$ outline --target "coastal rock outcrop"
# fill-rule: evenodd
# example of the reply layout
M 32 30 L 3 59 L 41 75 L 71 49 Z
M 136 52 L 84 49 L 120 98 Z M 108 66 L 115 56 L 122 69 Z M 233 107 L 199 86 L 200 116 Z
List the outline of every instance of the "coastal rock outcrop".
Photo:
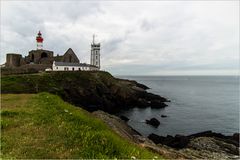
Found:
M 182 148 L 186 147 L 190 140 L 190 138 L 186 136 L 181 135 L 177 135 L 174 137 L 169 135 L 165 137 L 157 135 L 152 133 L 153 134 L 151 134 L 147 137 L 155 143 L 158 144 L 160 143 L 166 145 L 170 147 L 179 149 Z
M 175 137 L 171 136 L 163 137 L 164 136 L 159 136 L 155 134 L 150 134 L 148 138 L 143 136 L 135 130 L 129 126 L 122 120 L 118 117 L 107 113 L 102 111 L 94 111 L 93 115 L 101 119 L 116 132 L 116 133 L 130 141 L 139 145 L 142 147 L 147 148 L 162 155 L 165 159 L 239 159 L 239 147 L 230 143 L 226 142 L 222 139 L 214 137 L 204 136 L 204 134 L 209 133 L 209 131 L 204 133 L 198 133 L 196 137 L 189 135 L 191 136 L 176 135 Z M 230 139 L 240 134 L 237 133 L 232 136 L 226 136 Z M 172 145 L 175 143 L 175 146 Z M 173 146 L 168 146 L 171 145 Z
M 232 158 L 236 159 L 239 158 L 239 139 L 236 139 L 236 136 L 240 133 L 236 133 L 231 136 L 226 136 L 220 133 L 216 133 L 211 131 L 206 131 L 187 136 L 181 135 L 177 135 L 174 137 L 169 135 L 165 137 L 154 134 L 153 133 L 148 136 L 148 138 L 158 145 L 165 145 L 175 149 L 179 152 L 185 155 L 190 158 L 198 158 L 203 159 L 201 158 L 214 159 L 225 159 Z
M 151 125 L 157 128 L 160 124 L 160 121 L 155 118 L 151 118 L 150 120 L 146 120 L 146 123 Z
M 116 78 L 107 72 L 99 71 L 93 71 L 89 72 L 85 71 L 66 72 L 62 72 L 52 72 L 39 74 L 19 75 L 14 75 L 4 76 L 1 78 L 2 82 L 2 93 L 29 93 L 48 92 L 59 95 L 66 101 L 83 108 L 89 111 L 101 110 L 105 111 L 109 113 L 116 113 L 122 109 L 134 107 L 150 107 L 161 108 L 166 106 L 165 102 L 169 101 L 166 98 L 147 92 L 148 87 L 135 81 Z
M 226 143 L 224 140 L 212 137 L 198 137 L 196 138 L 192 138 L 187 146 L 179 151 L 181 153 L 187 155 L 192 159 L 194 158 L 201 159 L 239 159 L 239 147 L 229 143 Z

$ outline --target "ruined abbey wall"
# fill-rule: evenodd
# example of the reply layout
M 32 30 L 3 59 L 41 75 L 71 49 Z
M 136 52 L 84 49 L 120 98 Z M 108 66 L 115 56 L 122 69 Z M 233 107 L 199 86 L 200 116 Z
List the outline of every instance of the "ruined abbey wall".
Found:
M 22 55 L 20 54 L 11 53 L 7 54 L 6 59 L 6 67 L 10 68 L 14 68 L 18 67 L 23 68 L 30 68 L 32 67 L 38 70 L 44 70 L 47 68 L 51 68 L 53 61 L 62 62 L 68 62 L 77 63 L 81 62 L 79 60 L 71 48 L 69 48 L 64 55 L 60 56 L 58 55 L 54 57 L 54 53 L 53 51 L 45 50 L 30 50 L 28 56 L 22 57 Z

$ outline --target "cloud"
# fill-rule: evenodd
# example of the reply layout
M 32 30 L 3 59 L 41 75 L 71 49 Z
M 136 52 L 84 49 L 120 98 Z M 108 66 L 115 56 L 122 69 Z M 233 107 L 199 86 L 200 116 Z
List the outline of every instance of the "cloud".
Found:
M 92 40 L 92 34 L 97 34 L 97 41 L 101 43 L 101 60 L 103 69 L 110 71 L 114 74 L 178 74 L 195 73 L 218 74 L 222 72 L 223 74 L 236 73 L 239 67 L 239 1 L 227 1 L 198 2 L 192 1 L 172 1 L 168 2 L 162 1 L 156 1 L 150 2 L 142 1 L 137 3 L 129 1 L 117 2 L 119 1 L 58 1 L 60 2 L 52 1 L 3 1 L 1 7 L 1 63 L 5 63 L 5 54 L 9 52 L 15 52 L 27 55 L 28 51 L 36 48 L 35 37 L 38 30 L 42 31 L 44 38 L 44 48 L 52 50 L 57 54 L 62 54 L 70 47 L 74 50 L 82 62 L 89 62 L 90 56 L 90 44 Z
M 112 52 L 118 49 L 119 49 L 120 45 L 124 42 L 125 38 L 119 37 L 117 38 L 113 38 L 109 40 L 105 43 L 105 50 L 104 50 L 107 54 Z

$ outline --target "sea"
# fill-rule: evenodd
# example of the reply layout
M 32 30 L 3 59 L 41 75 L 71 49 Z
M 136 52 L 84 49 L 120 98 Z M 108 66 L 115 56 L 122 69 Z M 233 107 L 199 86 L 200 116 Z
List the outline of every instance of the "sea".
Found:
M 168 106 L 162 109 L 142 108 L 134 108 L 126 110 L 120 112 L 119 115 L 123 115 L 131 119 L 127 123 L 133 128 L 145 136 L 154 133 L 162 136 L 171 135 L 173 136 L 177 134 L 186 135 L 209 130 L 227 135 L 231 135 L 234 133 L 239 132 L 239 80 L 239 76 L 116 76 L 119 78 L 134 80 L 151 88 L 147 91 L 163 96 L 171 101 L 166 103 Z M 145 123 L 145 119 L 156 118 L 161 122 L 158 128 L 153 127 Z M 166 115 L 166 118 L 162 118 L 161 115 Z

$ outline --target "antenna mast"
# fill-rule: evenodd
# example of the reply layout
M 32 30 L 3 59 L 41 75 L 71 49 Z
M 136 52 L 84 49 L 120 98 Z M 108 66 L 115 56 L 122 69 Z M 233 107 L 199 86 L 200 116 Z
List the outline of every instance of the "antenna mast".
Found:
M 95 34 L 93 34 L 93 45 L 95 42 Z

